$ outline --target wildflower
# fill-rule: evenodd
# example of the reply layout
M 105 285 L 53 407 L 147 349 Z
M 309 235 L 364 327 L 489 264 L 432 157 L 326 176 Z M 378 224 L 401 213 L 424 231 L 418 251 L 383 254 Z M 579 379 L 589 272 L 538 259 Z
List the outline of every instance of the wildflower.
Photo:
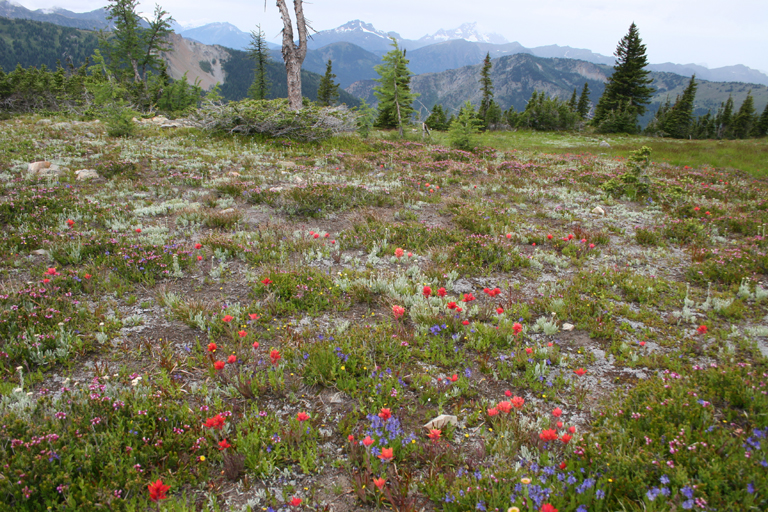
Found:
M 558 438 L 557 432 L 553 429 L 545 429 L 539 435 L 540 439 L 546 442 L 557 440 Z
M 395 256 L 399 259 L 400 258 L 404 255 L 404 253 L 403 249 L 398 247 L 399 248 L 396 248 L 394 252 Z
M 265 286 L 267 286 L 273 283 L 272 279 L 266 278 L 261 281 Z
M 137 233 L 141 233 L 142 230 L 140 228 L 136 228 L 135 231 Z
M 556 424 L 558 429 L 564 428 L 563 427 L 564 424 L 560 421 L 559 420 Z
M 513 406 L 517 409 L 521 409 L 524 405 L 525 401 L 522 397 L 516 396 L 512 398 L 511 402 Z
M 314 239 L 317 239 L 321 236 L 317 233 L 316 232 L 313 236 Z
M 363 440 L 362 442 L 364 446 L 368 447 L 372 445 L 374 442 L 374 441 L 370 436 L 366 436 Z
M 252 345 L 254 349 L 258 349 L 259 347 L 259 343 L 258 341 L 254 341 Z
M 243 338 L 247 336 L 247 332 L 243 330 L 239 330 L 238 333 L 239 337 Z
M 197 258 L 198 261 L 202 261 L 203 259 L 204 258 L 200 255 L 198 255 Z
M 559 467 L 561 470 L 565 470 L 567 468 L 567 464 L 564 460 L 559 466 Z
M 66 223 L 70 229 L 71 228 L 74 226 L 75 222 L 71 219 L 67 219 Z
M 544 504 L 541 509 L 541 512 L 558 512 L 558 509 L 554 508 L 552 505 L 547 503 L 548 504 Z
M 448 380 L 450 380 L 452 382 L 456 382 L 458 378 L 457 374 L 453 374 Z
M 85 274 L 85 279 L 91 279 L 92 275 L 90 274 Z
M 506 236 L 507 239 L 511 239 L 512 238 L 512 234 L 511 233 L 507 233 Z
M 217 415 L 207 419 L 204 426 L 209 428 L 220 429 L 222 428 L 226 420 L 221 414 L 217 414 Z
M 55 268 L 48 268 L 46 272 L 45 271 L 45 275 L 59 275 Z
M 404 315 L 405 311 L 406 310 L 402 307 L 397 305 L 393 305 L 392 307 L 392 311 L 395 319 L 399 319 L 400 318 Z
M 520 509 L 517 507 L 513 506 L 513 507 L 508 508 L 507 512 L 520 512 Z
M 498 415 L 499 413 L 498 409 L 496 408 L 491 408 L 487 410 L 488 415 L 492 417 Z
M 573 234 L 569 234 L 567 238 L 569 239 L 567 240 L 571 240 L 575 237 L 574 236 Z
M 281 359 L 281 355 L 279 351 L 273 348 L 270 352 L 271 363 L 274 365 L 277 365 L 279 360 Z
M 594 249 L 595 245 L 594 243 L 590 243 L 589 246 L 590 249 Z
M 466 303 L 469 302 L 476 300 L 474 296 L 470 293 L 471 294 L 464 294 L 462 301 Z
M 353 442 L 354 442 L 354 435 L 350 434 L 348 436 L 348 441 Z
M 301 505 L 302 501 L 302 499 L 297 497 L 293 497 L 290 502 L 289 502 L 291 506 L 297 507 L 297 506 Z
M 553 239 L 553 235 L 552 234 L 548 234 L 547 237 L 548 240 L 552 240 Z
M 531 483 L 531 479 L 526 477 L 524 477 L 520 480 L 522 484 L 527 485 Z
M 470 322 L 468 320 L 464 320 L 463 322 L 462 320 L 462 324 L 465 326 L 469 325 Z
M 310 418 L 309 415 L 305 412 L 299 412 L 297 415 L 297 419 L 298 421 L 303 422 L 309 419 Z
M 200 249 L 202 248 L 202 244 L 198 243 L 196 244 L 195 245 L 195 249 L 199 250 Z
M 502 307 L 498 307 L 496 310 L 497 314 L 499 314 L 500 315 L 504 313 L 504 309 Z
M 238 358 L 234 355 L 230 355 L 227 360 L 227 363 L 232 364 L 236 363 L 237 359 Z
M 513 330 L 514 335 L 516 336 L 520 334 L 521 331 L 522 333 L 523 328 L 521 324 L 516 322 L 517 323 L 514 323 L 512 328 Z
M 378 456 L 383 462 L 387 462 L 391 461 L 394 457 L 393 450 L 392 448 L 382 448 L 381 452 Z
M 552 412 L 553 416 L 558 417 L 560 417 L 562 414 L 562 410 L 559 408 L 555 408 Z
M 437 293 L 438 297 L 443 297 L 447 295 L 446 289 L 443 287 L 442 287 L 438 289 Z
M 230 315 L 225 315 L 222 319 L 223 322 L 228 323 L 232 321 L 235 318 Z
M 248 315 L 251 320 L 257 320 L 259 318 L 258 314 L 252 313 Z
M 381 490 L 384 486 L 386 484 L 386 480 L 385 479 L 380 477 L 381 478 L 377 478 L 373 479 L 373 482 L 378 489 Z
M 222 451 L 228 448 L 232 447 L 232 445 L 225 439 L 218 443 L 219 447 L 219 450 Z
M 430 287 L 428 286 L 424 286 L 422 292 L 423 296 L 426 298 L 430 297 L 432 293 L 432 291 Z
M 708 330 L 708 327 L 705 325 L 701 325 L 697 328 L 697 332 L 702 335 L 706 334 Z
M 152 483 L 148 485 L 148 488 L 150 496 L 149 497 L 150 501 L 157 502 L 157 501 L 167 499 L 166 493 L 171 487 L 167 485 L 164 485 L 161 479 L 156 480 L 158 481 Z
M 379 418 L 380 418 L 385 421 L 391 418 L 391 409 L 387 408 L 382 408 L 378 414 Z
M 579 368 L 579 369 L 574 370 L 574 373 L 579 376 L 583 376 L 586 372 L 587 371 L 583 368 Z
M 225 362 L 221 361 L 215 361 L 214 363 L 214 367 L 216 370 L 220 370 L 224 369 L 225 365 Z
M 576 427 L 574 426 L 570 426 L 568 429 L 568 431 L 572 434 L 574 434 L 576 430 Z
M 214 343 L 209 343 L 207 347 L 208 352 L 215 352 L 217 348 L 217 345 Z
M 508 401 L 503 401 L 498 403 L 497 408 L 500 412 L 507 413 L 511 412 L 512 406 L 512 404 Z
M 505 390 L 505 392 L 504 393 L 506 397 L 510 397 L 512 396 L 512 392 L 509 390 Z
M 456 302 L 452 302 L 454 301 L 450 302 L 449 302 L 446 307 L 451 310 L 456 309 L 457 305 Z
M 430 429 L 430 431 L 428 435 L 428 437 L 434 441 L 437 441 L 441 436 L 441 430 L 437 429 Z
M 526 347 L 525 350 L 526 354 L 530 355 L 531 353 L 532 355 L 533 349 L 530 347 Z
M 563 434 L 560 439 L 564 444 L 568 444 L 572 438 L 572 436 L 568 434 Z

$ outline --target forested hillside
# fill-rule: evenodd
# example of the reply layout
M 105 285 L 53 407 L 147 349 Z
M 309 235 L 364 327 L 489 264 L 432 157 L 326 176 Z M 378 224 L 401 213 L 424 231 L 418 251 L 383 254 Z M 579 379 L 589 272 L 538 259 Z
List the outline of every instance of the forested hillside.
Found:
M 6 72 L 12 70 L 19 64 L 23 67 L 40 66 L 45 65 L 50 68 L 54 68 L 58 60 L 65 66 L 70 63 L 76 67 L 82 64 L 93 52 L 98 46 L 98 40 L 96 32 L 64 27 L 48 23 L 25 20 L 8 19 L 0 17 L 0 65 Z

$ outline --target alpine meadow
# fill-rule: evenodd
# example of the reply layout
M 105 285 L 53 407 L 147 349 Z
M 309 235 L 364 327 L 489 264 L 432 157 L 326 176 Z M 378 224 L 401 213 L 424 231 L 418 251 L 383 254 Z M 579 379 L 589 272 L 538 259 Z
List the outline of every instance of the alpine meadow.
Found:
M 321 5 L 281 0 L 257 9 L 261 21 L 242 35 L 220 22 L 197 29 L 195 41 L 178 33 L 185 26 L 157 4 L 147 16 L 137 0 L 110 0 L 105 9 L 79 14 L 60 8 L 33 10 L 0 0 L 0 441 L 0 511 L 461 512 L 768 511 L 768 85 L 745 80 L 713 81 L 714 69 L 652 66 L 644 16 L 604 28 L 617 43 L 612 64 L 588 50 L 522 46 L 468 24 L 415 41 L 357 20 L 334 30 L 312 30 Z M 203 40 L 223 35 L 244 41 L 238 49 Z M 280 45 L 269 41 L 278 22 Z

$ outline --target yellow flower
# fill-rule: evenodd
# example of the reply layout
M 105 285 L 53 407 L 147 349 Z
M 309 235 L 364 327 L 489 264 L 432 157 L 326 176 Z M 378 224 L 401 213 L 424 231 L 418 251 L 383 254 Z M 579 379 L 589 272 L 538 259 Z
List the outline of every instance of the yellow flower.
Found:
M 520 512 L 520 509 L 517 507 L 513 507 L 515 506 L 511 507 L 510 507 L 507 512 Z
M 200 456 L 199 458 L 200 462 L 204 462 L 206 459 L 206 457 L 204 456 Z

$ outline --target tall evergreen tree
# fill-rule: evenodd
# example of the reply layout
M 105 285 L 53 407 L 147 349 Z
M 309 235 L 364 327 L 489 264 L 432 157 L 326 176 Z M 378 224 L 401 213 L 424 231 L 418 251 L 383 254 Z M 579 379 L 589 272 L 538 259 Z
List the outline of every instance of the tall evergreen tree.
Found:
M 568 103 L 569 108 L 574 112 L 577 112 L 578 101 L 578 97 L 577 88 L 574 88 L 572 95 Z
M 317 96 L 317 102 L 323 106 L 329 106 L 335 103 L 339 96 L 339 85 L 334 82 L 336 76 L 332 71 L 332 61 L 328 59 L 325 75 L 321 79 L 318 87 Z
M 715 123 L 717 127 L 716 138 L 730 138 L 732 133 L 732 123 L 734 103 L 731 95 L 730 94 L 727 101 L 719 107 L 716 117 Z
M 449 125 L 446 113 L 441 104 L 435 104 L 430 114 L 424 123 L 428 126 L 427 127 L 433 130 L 443 131 L 448 129 Z
M 491 58 L 488 52 L 483 62 L 483 66 L 481 70 L 481 77 L 479 81 L 481 85 L 482 93 L 482 98 L 479 109 L 479 116 L 486 128 L 488 125 L 486 117 L 493 100 L 493 83 L 490 75 L 492 68 Z
M 265 36 L 259 24 L 256 30 L 251 32 L 251 40 L 249 44 L 248 51 L 249 57 L 254 61 L 255 65 L 254 79 L 248 91 L 248 96 L 253 99 L 258 100 L 262 100 L 267 99 L 271 84 L 268 78 L 268 65 L 271 61 Z
M 587 115 L 589 114 L 590 108 L 590 103 L 589 96 L 590 92 L 587 81 L 584 85 L 578 101 L 577 109 L 576 109 L 579 115 L 582 119 L 586 119 Z
M 621 112 L 622 122 L 617 124 L 612 122 L 610 130 L 615 130 L 619 125 L 628 131 L 633 132 L 637 130 L 637 116 L 644 114 L 654 90 L 650 85 L 653 80 L 647 76 L 651 72 L 645 68 L 648 64 L 645 45 L 643 45 L 636 25 L 632 23 L 627 34 L 620 41 L 614 54 L 618 58 L 614 68 L 614 72 L 609 78 L 605 90 L 596 107 L 593 122 L 598 128 L 605 131 L 608 126 L 601 127 L 602 123 L 614 112 L 613 119 Z M 635 123 L 629 122 L 633 118 Z
M 733 136 L 741 139 L 750 137 L 755 121 L 755 114 L 754 101 L 750 90 L 736 115 L 733 119 Z
M 681 96 L 677 98 L 675 103 L 668 112 L 661 124 L 662 130 L 670 136 L 674 138 L 686 138 L 692 135 L 693 121 L 693 109 L 697 86 L 695 75 L 691 77 L 688 85 Z
M 412 93 L 410 89 L 411 73 L 407 66 L 409 62 L 405 56 L 406 51 L 400 49 L 396 40 L 392 38 L 393 50 L 384 55 L 382 64 L 375 66 L 375 70 L 381 77 L 375 80 L 381 84 L 374 88 L 374 94 L 379 100 L 379 111 L 376 126 L 387 128 L 398 128 L 399 136 L 403 136 L 403 126 L 408 123 L 410 118 L 414 112 L 413 103 L 418 94 Z
M 756 136 L 760 137 L 763 136 L 768 135 L 768 103 L 766 106 L 759 119 L 756 125 L 757 129 Z

